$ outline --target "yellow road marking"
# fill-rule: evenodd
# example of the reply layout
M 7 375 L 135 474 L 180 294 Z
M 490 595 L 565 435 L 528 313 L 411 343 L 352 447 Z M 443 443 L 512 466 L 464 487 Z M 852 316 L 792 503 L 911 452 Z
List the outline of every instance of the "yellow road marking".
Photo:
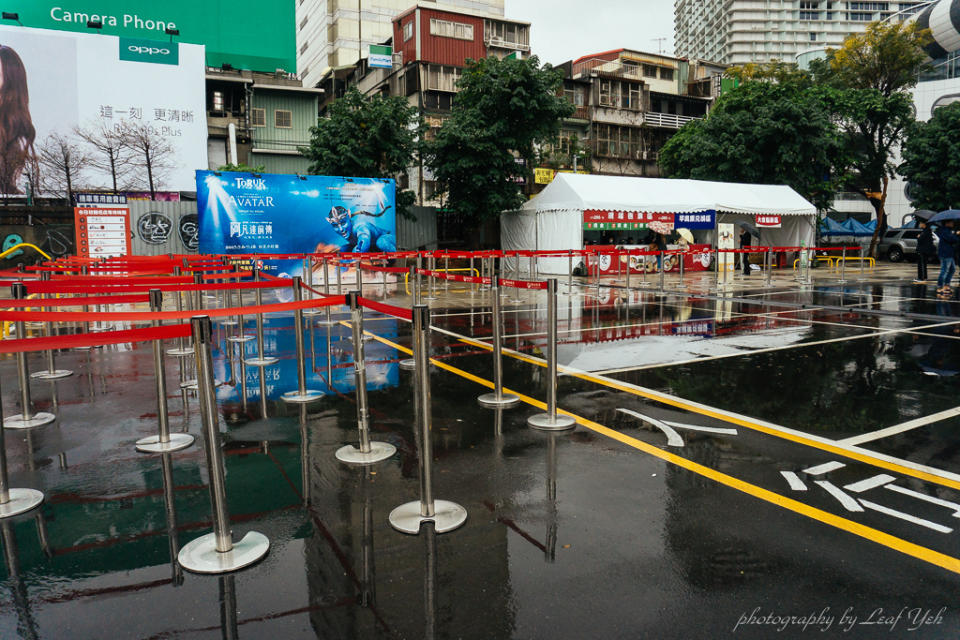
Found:
M 565 370 L 559 367 L 564 374 L 620 391 L 733 424 L 809 447 L 818 449 L 874 466 L 960 491 L 960 482 L 906 466 L 881 459 L 836 445 L 795 434 L 781 431 L 747 419 L 728 415 L 717 411 L 651 390 L 643 390 L 603 377 L 599 377 L 586 373 Z M 545 362 L 505 349 L 505 355 L 537 366 L 546 367 Z M 470 345 L 480 347 L 492 352 L 492 346 L 483 342 L 461 337 L 460 341 Z
M 764 501 L 805 516 L 955 573 L 960 574 L 960 559 L 930 549 L 787 497 L 697 463 L 611 429 L 593 421 L 563 410 L 557 412 L 573 417 L 579 425 L 667 462 Z M 450 372 L 488 388 L 495 387 L 492 382 L 443 362 L 431 359 L 431 363 L 439 368 Z M 523 402 L 540 409 L 546 409 L 545 403 L 504 387 L 504 391 L 517 395 Z M 369 332 L 364 332 L 380 342 L 408 355 L 412 354 L 412 350 Z

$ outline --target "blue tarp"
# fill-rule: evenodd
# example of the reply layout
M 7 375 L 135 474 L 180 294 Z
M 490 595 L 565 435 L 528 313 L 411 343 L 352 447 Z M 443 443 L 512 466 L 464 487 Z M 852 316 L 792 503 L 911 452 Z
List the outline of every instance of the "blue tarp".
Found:
M 872 236 L 876 227 L 876 220 L 872 220 L 865 224 L 859 222 L 853 218 L 849 218 L 841 223 L 826 217 L 820 227 L 820 232 L 821 236 Z

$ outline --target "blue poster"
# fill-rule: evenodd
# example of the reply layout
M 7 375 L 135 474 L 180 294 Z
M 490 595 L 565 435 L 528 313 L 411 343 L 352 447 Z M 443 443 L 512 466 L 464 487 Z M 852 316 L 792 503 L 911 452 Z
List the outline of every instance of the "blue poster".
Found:
M 395 181 L 386 179 L 196 171 L 199 224 L 199 249 L 201 253 L 220 254 L 357 252 L 391 252 L 396 250 Z M 299 276 L 300 269 L 290 261 L 273 261 L 263 267 L 280 275 Z

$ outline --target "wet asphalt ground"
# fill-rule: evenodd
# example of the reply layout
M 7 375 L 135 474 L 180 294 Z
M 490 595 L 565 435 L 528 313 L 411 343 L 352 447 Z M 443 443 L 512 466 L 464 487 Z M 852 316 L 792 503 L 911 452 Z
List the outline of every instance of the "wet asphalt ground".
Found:
M 513 410 L 485 410 L 475 402 L 492 377 L 490 296 L 487 292 L 440 285 L 433 309 L 431 392 L 434 497 L 465 506 L 469 518 L 459 530 L 437 535 L 428 524 L 417 537 L 396 532 L 386 518 L 393 508 L 420 496 L 411 372 L 398 368 L 411 343 L 409 322 L 368 312 L 366 354 L 372 439 L 396 445 L 398 454 L 376 466 L 350 467 L 334 459 L 335 450 L 358 439 L 350 327 L 312 318 L 305 333 L 309 386 L 326 396 L 303 411 L 277 399 L 297 385 L 292 316 L 267 317 L 265 350 L 282 361 L 265 371 L 267 419 L 263 418 L 257 370 L 239 368 L 229 326 L 217 325 L 214 352 L 229 509 L 235 539 L 253 529 L 270 538 L 270 554 L 260 563 L 231 575 L 205 576 L 185 572 L 175 561 L 178 548 L 211 529 L 210 496 L 196 396 L 178 392 L 179 380 L 193 377 L 191 359 L 166 359 L 172 429 L 197 435 L 196 446 L 165 456 L 139 454 L 132 443 L 157 430 L 151 345 L 122 345 L 57 353 L 57 364 L 76 373 L 58 383 L 31 381 L 35 407 L 59 415 L 54 425 L 5 433 L 12 486 L 40 488 L 47 497 L 42 508 L 0 524 L 4 553 L 0 576 L 0 638 L 926 638 L 960 636 L 960 609 L 955 598 L 960 577 L 960 400 L 960 302 L 932 299 L 933 287 L 911 284 L 910 266 L 884 266 L 838 283 L 837 273 L 818 268 L 809 287 L 781 273 L 765 288 L 762 278 L 733 278 L 718 291 L 710 274 L 627 291 L 623 279 L 559 287 L 559 407 L 579 422 L 574 430 L 546 434 L 525 425 L 546 396 L 544 293 L 504 296 L 504 385 L 524 400 Z M 0 361 L 4 415 L 19 412 L 15 360 Z M 404 290 L 370 285 L 364 295 L 409 308 Z M 42 355 L 33 354 L 30 370 L 43 368 Z

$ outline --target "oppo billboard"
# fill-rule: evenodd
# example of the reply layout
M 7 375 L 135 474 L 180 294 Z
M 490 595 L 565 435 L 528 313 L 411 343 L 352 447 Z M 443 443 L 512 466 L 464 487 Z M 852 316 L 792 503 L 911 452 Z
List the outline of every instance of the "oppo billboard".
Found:
M 49 153 L 53 139 L 64 140 L 94 157 L 88 143 L 78 137 L 77 129 L 111 131 L 134 127 L 147 132 L 166 148 L 156 189 L 174 191 L 195 190 L 194 170 L 207 167 L 207 136 L 205 106 L 204 51 L 202 46 L 5 26 L 0 26 L 0 151 L 0 194 L 26 194 L 31 167 L 37 167 L 44 182 L 44 152 Z M 111 189 L 112 175 L 89 161 L 74 178 L 73 188 Z M 147 181 L 133 170 L 126 171 L 128 182 L 119 188 L 145 190 Z M 130 165 L 138 159 L 131 155 Z

